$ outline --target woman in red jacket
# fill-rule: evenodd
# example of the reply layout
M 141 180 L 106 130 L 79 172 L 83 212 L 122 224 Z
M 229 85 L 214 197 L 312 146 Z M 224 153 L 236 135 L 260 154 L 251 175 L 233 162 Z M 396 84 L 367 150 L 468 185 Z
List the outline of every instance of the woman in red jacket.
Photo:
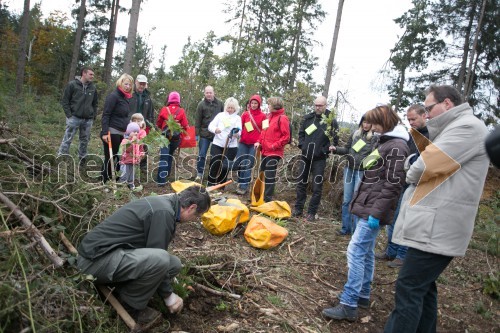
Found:
M 247 103 L 247 109 L 241 114 L 242 130 L 240 140 L 238 146 L 238 150 L 233 169 L 238 170 L 238 186 L 236 192 L 237 194 L 242 195 L 247 194 L 252 169 L 255 163 L 255 151 L 254 144 L 259 140 L 262 129 L 262 122 L 266 119 L 266 115 L 261 110 L 261 97 L 258 95 L 253 95 Z
M 164 107 L 160 111 L 156 124 L 167 136 L 170 142 L 168 146 L 160 149 L 160 157 L 157 182 L 158 182 L 158 186 L 165 186 L 167 177 L 170 175 L 173 154 L 180 144 L 180 133 L 167 132 L 166 120 L 172 115 L 175 121 L 185 130 L 187 130 L 188 122 L 184 109 L 180 107 L 180 96 L 178 92 L 174 91 L 169 94 L 169 95 Z
M 265 179 L 264 202 L 272 201 L 276 180 L 276 176 L 277 166 L 279 162 L 283 157 L 285 145 L 290 141 L 290 127 L 289 120 L 285 114 L 283 100 L 279 97 L 270 97 L 267 101 L 270 111 L 269 117 L 262 122 L 262 131 L 258 142 L 255 143 L 255 149 L 261 148 L 261 153 L 263 158 L 260 167 L 260 171 L 264 171 Z

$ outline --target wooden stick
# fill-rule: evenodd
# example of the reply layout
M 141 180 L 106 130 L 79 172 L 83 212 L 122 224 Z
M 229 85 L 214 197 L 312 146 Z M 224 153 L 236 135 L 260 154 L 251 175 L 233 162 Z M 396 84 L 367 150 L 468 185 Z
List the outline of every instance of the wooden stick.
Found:
M 105 296 L 105 301 L 107 300 L 114 307 L 118 314 L 129 328 L 133 330 L 137 326 L 134 320 L 123 307 L 120 302 L 116 299 L 109 288 L 105 286 L 101 285 L 97 285 L 97 287 L 101 293 Z M 72 254 L 76 255 L 78 254 L 77 250 L 67 238 L 62 231 L 59 235 L 63 243 Z
M 216 190 L 225 186 L 233 182 L 233 180 L 229 180 L 223 183 L 211 186 L 206 188 L 207 193 L 208 192 Z
M 61 240 L 66 247 L 69 251 L 71 254 L 76 255 L 78 254 L 77 250 L 71 243 L 67 238 L 64 233 L 64 232 L 61 231 L 59 234 Z
M 196 287 L 213 294 L 220 296 L 224 296 L 236 299 L 241 299 L 241 295 L 234 294 L 227 292 L 223 291 L 219 291 L 205 286 L 201 284 L 195 282 L 192 284 Z
M 108 302 L 114 307 L 118 314 L 129 328 L 132 330 L 134 330 L 136 326 L 136 322 L 134 320 L 123 307 L 120 302 L 116 299 L 109 288 L 105 286 L 101 285 L 97 285 L 97 286 L 99 290 L 105 297 Z
M 10 143 L 15 141 L 18 139 L 16 138 L 12 138 L 10 139 L 0 139 L 0 144 Z
M 53 249 L 40 231 L 35 227 L 27 216 L 11 201 L 2 193 L 0 191 L 0 199 L 13 213 L 22 223 L 26 228 L 28 228 L 32 238 L 40 245 L 45 253 L 55 266 L 56 267 L 61 267 L 64 263 L 63 259 L 59 257 Z

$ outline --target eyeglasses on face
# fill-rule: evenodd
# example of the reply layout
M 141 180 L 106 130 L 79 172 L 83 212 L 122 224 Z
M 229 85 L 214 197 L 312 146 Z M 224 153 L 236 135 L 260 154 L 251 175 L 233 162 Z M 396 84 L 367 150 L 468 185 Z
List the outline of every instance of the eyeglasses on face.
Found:
M 435 103 L 425 107 L 425 111 L 428 113 L 431 112 L 431 111 L 435 105 L 439 104 L 441 102 L 437 102 Z

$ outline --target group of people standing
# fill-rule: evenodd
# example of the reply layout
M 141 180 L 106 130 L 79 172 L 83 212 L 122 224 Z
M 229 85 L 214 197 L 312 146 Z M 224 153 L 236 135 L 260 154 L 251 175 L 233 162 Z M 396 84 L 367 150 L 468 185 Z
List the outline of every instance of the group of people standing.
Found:
M 396 284 L 395 306 L 385 325 L 384 332 L 435 332 L 437 323 L 437 295 L 436 280 L 455 256 L 464 256 L 469 243 L 489 163 L 484 145 L 487 129 L 453 86 L 430 86 L 426 93 L 425 106 L 415 105 L 408 108 L 407 117 L 412 128 L 409 135 L 396 112 L 388 105 L 380 105 L 366 112 L 344 147 L 338 145 L 338 123 L 325 124 L 324 118 L 330 119 L 325 97 L 315 98 L 315 111 L 304 116 L 299 130 L 298 141 L 302 164 L 293 216 L 301 217 L 305 208 L 307 185 L 312 174 L 312 196 L 307 207 L 306 221 L 314 221 L 320 201 L 326 159 L 329 153 L 348 155 L 344 175 L 344 198 L 342 206 L 342 226 L 338 235 L 352 235 L 347 250 L 347 279 L 336 306 L 325 308 L 321 314 L 330 319 L 355 321 L 358 317 L 358 308 L 370 308 L 370 296 L 376 258 L 398 260 L 392 267 L 401 267 Z M 211 206 L 210 197 L 201 187 L 194 187 L 166 198 L 150 197 L 135 201 L 123 207 L 87 235 L 79 246 L 78 268 L 105 283 L 126 281 L 119 291 L 121 298 L 143 322 L 150 322 L 161 314 L 146 306 L 150 297 L 158 290 L 170 312 L 178 312 L 182 307 L 182 299 L 172 292 L 171 280 L 180 270 L 180 260 L 164 251 L 174 235 L 176 223 L 198 217 Z M 239 102 L 230 96 L 224 104 L 215 98 L 213 87 L 207 86 L 204 91 L 205 97 L 198 105 L 195 124 L 199 149 L 196 180 L 203 180 L 207 152 L 209 148 L 212 156 L 208 176 L 208 185 L 223 182 L 229 169 L 238 170 L 238 194 L 247 192 L 256 149 L 260 149 L 263 157 L 260 169 L 266 173 L 265 202 L 272 199 L 278 162 L 283 158 L 284 147 L 290 140 L 290 127 L 281 98 L 272 97 L 267 100 L 270 112 L 267 116 L 261 109 L 261 96 L 251 96 L 241 117 Z M 133 93 L 134 80 L 125 73 L 117 82 L 117 89 L 107 96 L 104 108 L 101 136 L 106 159 L 110 160 L 109 141 L 114 155 L 125 138 L 129 144 L 137 137 L 146 133 L 153 123 L 152 103 L 146 89 L 147 79 L 139 74 Z M 71 82 L 65 89 L 63 107 L 67 117 L 67 128 L 58 154 L 67 154 L 73 135 L 80 129 L 79 157 L 85 160 L 89 132 L 96 115 L 97 97 L 92 81 L 94 71 L 85 67 L 81 79 Z M 186 113 L 180 106 L 180 94 L 171 92 L 155 124 L 162 129 L 169 114 L 185 129 L 187 125 Z M 130 230 L 128 223 L 145 230 L 154 225 L 158 232 L 149 235 L 147 239 L 117 238 L 116 229 Z M 376 238 L 383 225 L 388 226 L 389 242 L 385 253 L 375 255 Z M 161 169 L 160 185 L 164 184 L 172 161 L 161 157 Z M 171 156 L 177 147 L 174 139 L 159 155 Z M 105 167 L 102 174 L 104 180 L 111 178 L 111 170 Z M 137 121 L 131 119 L 132 114 L 141 114 Z

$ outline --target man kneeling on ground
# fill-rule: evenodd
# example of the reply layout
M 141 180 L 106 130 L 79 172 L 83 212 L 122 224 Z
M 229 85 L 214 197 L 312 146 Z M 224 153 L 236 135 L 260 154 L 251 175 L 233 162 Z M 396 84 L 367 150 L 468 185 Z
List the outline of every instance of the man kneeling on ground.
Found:
M 121 302 L 140 326 L 151 326 L 161 318 L 161 313 L 146 306 L 156 291 L 160 295 L 171 313 L 179 313 L 183 306 L 183 300 L 173 292 L 171 282 L 181 269 L 182 265 L 178 257 L 170 254 L 166 250 L 174 236 L 177 223 L 192 221 L 207 211 L 211 205 L 211 200 L 206 190 L 198 186 L 192 186 L 179 193 L 165 196 L 152 196 L 133 201 L 123 206 L 88 233 L 83 239 L 78 248 L 78 268 L 85 274 L 92 274 L 98 284 L 113 284 Z

